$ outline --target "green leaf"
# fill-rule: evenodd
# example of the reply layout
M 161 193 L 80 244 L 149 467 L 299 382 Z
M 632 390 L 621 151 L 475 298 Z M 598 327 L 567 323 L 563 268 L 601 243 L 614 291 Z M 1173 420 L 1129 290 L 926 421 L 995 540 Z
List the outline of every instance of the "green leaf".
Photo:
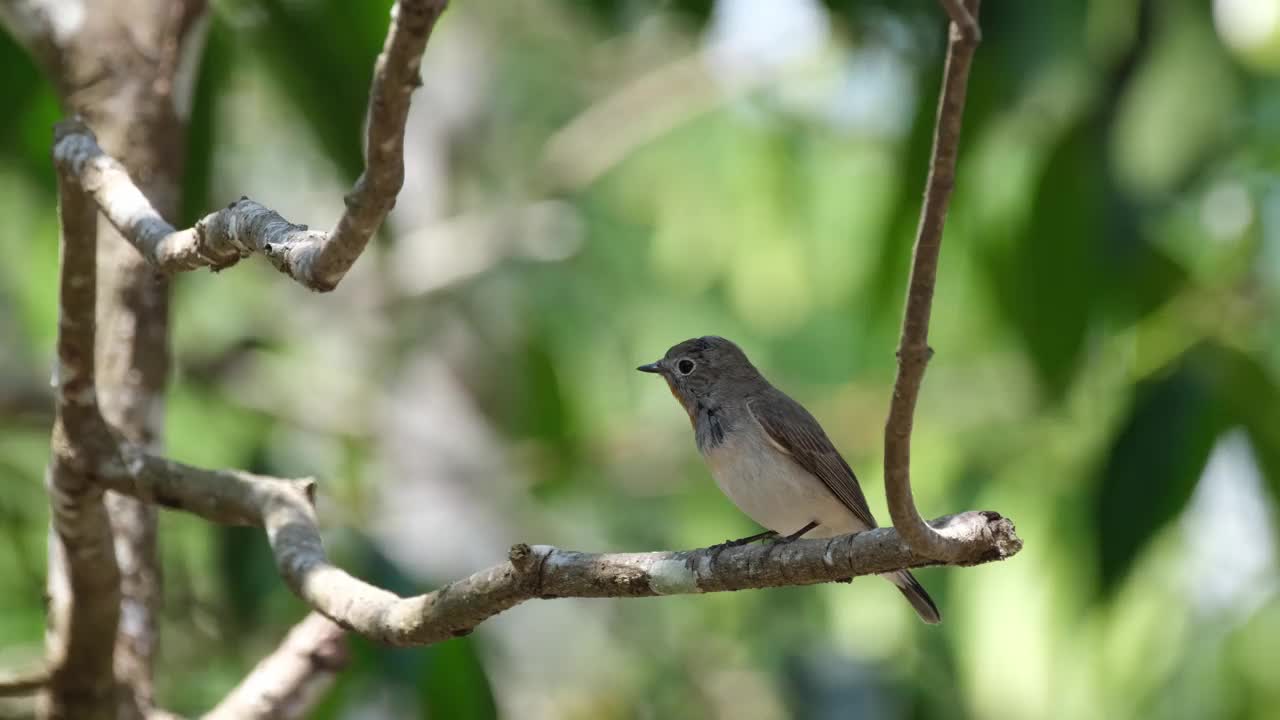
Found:
M 41 188 L 53 189 L 55 172 L 49 155 L 52 141 L 52 126 L 62 114 L 53 88 L 42 75 L 31 55 L 21 48 L 0 26 L 0 88 L 4 88 L 5 102 L 9 112 L 0 113 L 0 160 L 17 167 Z
M 219 527 L 216 531 L 217 553 L 216 560 L 220 578 L 220 584 L 225 590 L 230 611 L 238 628 L 249 629 L 262 626 L 265 607 L 269 598 L 280 590 L 281 582 L 271 550 L 259 528 L 230 527 Z
M 1254 454 L 1275 502 L 1280 506 L 1280 412 L 1280 387 L 1265 365 L 1252 355 L 1230 348 L 1214 347 L 1213 352 L 1218 364 L 1223 390 L 1222 395 L 1233 425 L 1243 426 L 1249 438 Z
M 473 637 L 455 639 L 431 647 L 423 667 L 419 698 L 426 717 L 456 720 L 491 720 L 497 717 L 497 709 L 489 679 L 477 652 Z
M 1085 337 L 1098 295 L 1101 267 L 1097 243 L 1107 232 L 1105 220 L 1105 143 L 1095 123 L 1083 122 L 1074 127 L 1052 152 L 1035 195 L 1033 217 L 1020 238 L 1007 247 L 993 248 L 988 257 L 991 278 L 998 300 L 997 305 L 1016 330 L 1050 399 L 1060 399 L 1072 380 L 1081 360 Z
M 915 16 L 928 22 L 932 32 L 925 41 L 931 52 L 920 59 L 919 88 L 909 133 L 900 143 L 899 160 L 902 170 L 896 177 L 896 202 L 886 229 L 881 238 L 874 270 L 870 273 L 866 299 L 857 307 L 861 323 L 869 323 L 868 333 L 896 332 L 901 320 L 914 243 L 931 156 L 944 54 L 946 25 L 937 14 L 938 8 L 920 5 Z M 1005 44 L 1017 35 L 1009 32 L 1001 44 L 984 43 L 984 50 L 975 57 L 966 96 L 956 191 L 952 198 L 951 209 L 958 209 L 966 202 L 963 198 L 965 157 L 971 142 L 986 133 L 988 125 L 1018 99 L 1018 85 L 999 63 L 990 62 L 986 55 L 997 52 L 1018 52 Z M 956 252 L 953 234 L 949 232 L 944 236 L 939 282 L 944 282 L 951 265 L 946 259 L 949 252 Z
M 374 60 L 380 50 L 389 22 L 390 0 L 356 3 L 327 0 L 304 3 L 264 0 L 257 6 L 263 13 L 263 21 L 238 34 L 236 39 L 258 53 L 284 93 L 297 105 L 309 129 L 316 137 L 327 154 L 340 168 L 348 181 L 354 180 L 362 168 L 362 130 Z
M 1095 494 L 1093 513 L 1097 523 L 1101 591 L 1108 594 L 1116 588 L 1147 544 L 1185 506 L 1205 466 L 1216 438 L 1225 425 L 1219 400 L 1215 356 L 1201 347 L 1182 355 L 1165 375 L 1139 383 L 1132 409 L 1109 450 Z
M 912 248 L 921 205 L 921 194 L 928 172 L 937 102 L 928 100 L 929 93 L 921 93 L 908 136 L 901 145 L 900 160 L 903 170 L 898 176 L 897 205 L 887 229 L 882 237 L 875 269 L 870 275 L 866 301 L 861 304 L 872 311 L 866 322 L 876 324 L 876 329 L 896 329 L 900 322 L 911 260 Z M 921 77 L 921 87 L 936 88 L 941 84 L 941 71 L 927 66 Z M 968 136 L 976 136 L 971 117 L 972 107 L 966 106 L 965 131 Z M 944 255 L 946 246 L 944 234 Z
M 390 694 L 411 704 L 416 697 L 419 708 L 418 717 L 466 720 L 497 717 L 497 713 L 490 685 L 472 638 L 458 638 L 424 648 L 392 648 L 351 635 L 352 663 L 340 676 L 340 682 L 317 712 L 317 718 L 341 717 L 371 696 Z M 335 534 L 330 538 L 335 561 L 373 584 L 404 596 L 419 594 L 439 585 L 431 582 L 421 583 L 407 576 L 379 547 L 370 537 L 358 531 L 346 530 Z
M 200 63 L 186 139 L 186 156 L 182 188 L 183 192 L 181 217 L 174 220 L 182 226 L 193 225 L 198 218 L 234 198 L 211 198 L 213 161 L 218 151 L 218 128 L 222 103 L 228 96 L 236 65 L 234 30 L 220 14 L 214 13 L 211 18 L 204 54 Z
M 485 373 L 501 373 L 501 381 L 491 374 L 481 386 L 483 405 L 498 421 L 505 434 L 522 443 L 531 451 L 526 460 L 536 479 L 536 493 L 545 498 L 567 488 L 571 480 L 570 472 L 581 453 L 578 419 L 572 404 L 572 390 L 561 377 L 563 369 L 579 361 L 573 347 L 557 352 L 557 348 L 546 327 L 533 327 L 531 322 L 530 333 L 513 347 L 495 355 L 496 362 L 486 369 Z

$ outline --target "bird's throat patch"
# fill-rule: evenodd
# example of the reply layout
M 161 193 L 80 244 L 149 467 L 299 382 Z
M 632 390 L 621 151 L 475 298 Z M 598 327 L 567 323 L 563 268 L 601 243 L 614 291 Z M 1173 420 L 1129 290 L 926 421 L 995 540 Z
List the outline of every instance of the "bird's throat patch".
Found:
M 696 419 L 696 406 L 690 403 L 687 403 L 678 390 L 673 380 L 669 377 L 664 376 L 671 394 L 686 411 L 692 424 L 696 430 L 697 426 Z

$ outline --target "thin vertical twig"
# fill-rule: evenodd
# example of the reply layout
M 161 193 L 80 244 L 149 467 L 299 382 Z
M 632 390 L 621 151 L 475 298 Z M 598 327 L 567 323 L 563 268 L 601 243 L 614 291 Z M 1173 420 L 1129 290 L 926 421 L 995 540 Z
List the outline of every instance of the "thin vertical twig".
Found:
M 981 0 L 943 0 L 952 17 L 930 165 L 915 246 L 900 342 L 897 353 L 898 370 L 885 431 L 885 480 L 887 501 L 894 526 L 915 552 L 943 561 L 950 561 L 962 556 L 964 549 L 953 539 L 941 534 L 923 520 L 915 505 L 910 482 L 910 445 L 914 412 L 927 363 L 933 354 L 928 342 L 928 330 L 945 218 L 955 179 L 956 164 L 969 71 L 980 34 L 975 29 Z M 962 24 L 965 17 L 974 23 L 974 31 L 967 31 Z M 960 16 L 952 7 L 966 12 Z

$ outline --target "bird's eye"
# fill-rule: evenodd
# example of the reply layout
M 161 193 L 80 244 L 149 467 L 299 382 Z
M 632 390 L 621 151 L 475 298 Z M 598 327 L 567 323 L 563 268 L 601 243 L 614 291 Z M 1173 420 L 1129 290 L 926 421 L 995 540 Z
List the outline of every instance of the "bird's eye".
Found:
M 679 361 L 676 366 L 678 371 L 681 375 L 689 375 L 696 367 L 694 361 L 686 358 Z

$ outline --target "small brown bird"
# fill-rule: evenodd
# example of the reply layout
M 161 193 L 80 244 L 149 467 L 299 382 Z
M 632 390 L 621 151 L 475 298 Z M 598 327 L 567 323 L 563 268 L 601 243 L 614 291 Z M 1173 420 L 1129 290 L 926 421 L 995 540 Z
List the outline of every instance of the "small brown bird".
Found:
M 674 397 L 685 407 L 693 425 L 697 446 L 721 491 L 741 510 L 772 533 L 792 540 L 803 536 L 822 538 L 867 530 L 877 526 L 856 477 L 814 417 L 803 406 L 770 384 L 735 343 L 720 337 L 710 336 L 687 340 L 670 348 L 662 359 L 636 369 L 664 376 Z M 925 623 L 941 623 L 940 612 L 926 591 L 908 570 L 883 575 L 896 585 Z

